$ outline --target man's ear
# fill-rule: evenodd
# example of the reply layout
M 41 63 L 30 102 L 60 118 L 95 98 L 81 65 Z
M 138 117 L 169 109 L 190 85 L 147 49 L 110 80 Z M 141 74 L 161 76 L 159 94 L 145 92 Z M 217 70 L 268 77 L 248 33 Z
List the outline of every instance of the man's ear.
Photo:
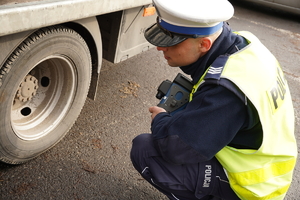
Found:
M 199 48 L 201 52 L 205 52 L 209 51 L 213 43 L 212 39 L 208 37 L 203 37 L 205 38 L 201 38 L 201 40 L 199 42 Z

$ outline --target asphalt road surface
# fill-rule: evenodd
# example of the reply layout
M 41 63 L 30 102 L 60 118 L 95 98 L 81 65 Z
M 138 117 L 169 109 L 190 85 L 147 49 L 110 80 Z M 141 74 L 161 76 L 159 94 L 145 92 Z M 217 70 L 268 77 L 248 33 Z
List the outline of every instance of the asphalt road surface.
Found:
M 158 103 L 155 97 L 157 86 L 165 79 L 173 80 L 180 69 L 168 67 L 161 53 L 153 49 L 118 64 L 114 64 L 104 61 L 99 84 L 98 97 L 96 101 L 88 99 L 78 119 L 66 137 L 53 148 L 30 162 L 16 166 L 0 164 L 0 200 L 36 199 L 75 200 L 112 200 L 167 199 L 154 189 L 140 177 L 131 164 L 129 157 L 132 139 L 140 133 L 149 132 L 151 119 L 147 108 Z M 282 66 L 292 92 L 296 118 L 296 135 L 298 142 L 300 138 L 299 116 L 300 98 L 299 84 L 300 80 L 300 24 L 296 16 L 290 16 L 280 12 L 275 12 L 251 4 L 239 5 L 234 3 L 235 7 L 235 15 L 229 22 L 234 30 L 247 30 L 256 34 L 278 59 Z M 300 199 L 299 183 L 300 179 L 300 167 L 299 162 L 294 174 L 294 180 L 285 200 L 296 200 Z

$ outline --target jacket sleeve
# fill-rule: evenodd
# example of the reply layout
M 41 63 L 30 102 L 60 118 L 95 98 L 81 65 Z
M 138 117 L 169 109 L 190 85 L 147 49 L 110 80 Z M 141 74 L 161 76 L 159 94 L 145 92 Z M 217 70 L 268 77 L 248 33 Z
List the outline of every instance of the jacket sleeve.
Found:
M 248 121 L 247 107 L 237 96 L 227 89 L 221 86 L 211 85 L 207 85 L 196 92 L 192 100 L 183 111 L 181 111 L 172 116 L 167 113 L 161 113 L 156 116 L 152 122 L 151 129 L 157 150 L 160 152 L 164 159 L 174 164 L 189 164 L 201 162 L 212 159 L 218 151 L 230 143 L 237 133 L 240 130 L 248 126 Z

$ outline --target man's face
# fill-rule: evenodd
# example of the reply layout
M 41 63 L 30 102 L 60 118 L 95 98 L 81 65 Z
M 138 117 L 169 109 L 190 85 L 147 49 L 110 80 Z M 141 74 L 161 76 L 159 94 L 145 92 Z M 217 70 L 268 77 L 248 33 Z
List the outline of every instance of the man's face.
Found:
M 201 38 L 195 38 L 197 39 L 189 38 L 184 41 L 176 45 L 169 47 L 157 47 L 157 50 L 163 52 L 165 58 L 170 66 L 175 67 L 181 66 L 185 66 L 191 64 L 195 62 L 205 53 L 201 51 Z

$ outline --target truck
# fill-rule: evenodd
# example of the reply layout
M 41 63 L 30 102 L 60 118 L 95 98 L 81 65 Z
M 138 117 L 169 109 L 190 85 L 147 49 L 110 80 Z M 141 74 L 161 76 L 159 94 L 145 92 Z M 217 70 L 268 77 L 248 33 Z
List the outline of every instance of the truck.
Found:
M 152 47 L 143 37 L 144 30 L 155 21 L 156 16 L 150 0 L 14 0 L 0 0 L 0 115 L 0 161 L 9 164 L 22 164 L 38 156 L 58 143 L 66 134 L 73 125 L 79 115 L 87 97 L 92 99 L 96 99 L 98 81 L 103 58 L 113 63 L 118 63 Z

